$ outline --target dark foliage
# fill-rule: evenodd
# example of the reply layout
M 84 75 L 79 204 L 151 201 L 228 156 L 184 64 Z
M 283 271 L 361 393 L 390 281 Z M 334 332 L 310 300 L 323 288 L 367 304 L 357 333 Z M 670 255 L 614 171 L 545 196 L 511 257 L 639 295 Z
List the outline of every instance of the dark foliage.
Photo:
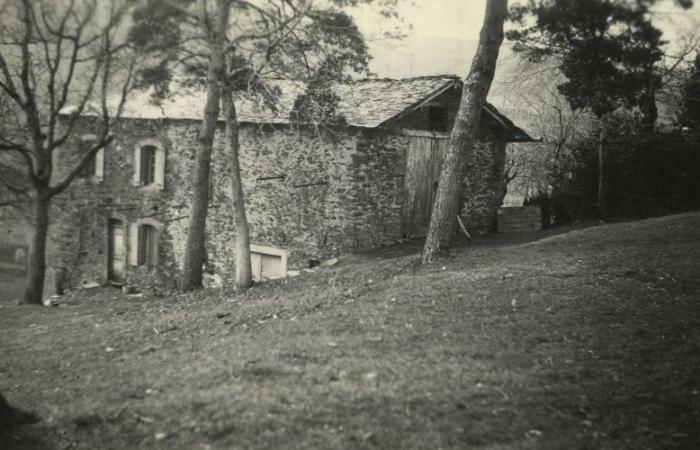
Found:
M 618 115 L 612 118 L 607 125 L 610 138 L 611 157 L 609 170 L 612 195 L 609 200 L 613 218 L 636 218 L 661 215 L 700 209 L 700 153 L 700 141 L 695 137 L 679 130 L 665 131 L 654 131 L 645 129 L 640 118 L 625 118 Z M 554 181 L 552 193 L 529 201 L 538 204 L 549 204 L 550 223 L 557 225 L 568 222 L 595 218 L 597 166 L 596 141 L 580 141 L 573 146 L 575 162 L 571 177 L 560 177 Z
M 369 3 L 369 0 L 334 0 L 326 8 L 310 8 L 302 2 L 292 3 L 294 8 L 275 8 L 273 3 L 261 8 L 233 2 L 232 7 L 240 19 L 227 37 L 227 69 L 226 80 L 238 94 L 243 93 L 270 108 L 274 108 L 279 92 L 271 81 L 283 79 L 305 82 L 310 89 L 297 100 L 298 111 L 295 120 L 314 123 L 320 122 L 337 124 L 343 120 L 334 113 L 336 100 L 330 90 L 330 82 L 348 80 L 351 74 L 366 74 L 370 57 L 364 38 L 351 16 L 337 8 L 358 3 Z M 143 56 L 139 80 L 141 87 L 153 87 L 153 98 L 158 102 L 170 94 L 171 83 L 176 77 L 179 85 L 201 85 L 207 76 L 207 45 L 196 24 L 187 12 L 192 0 L 165 1 L 161 0 L 148 0 L 133 13 L 134 24 L 130 30 L 130 41 Z M 393 12 L 394 1 L 382 0 L 386 13 Z
M 685 127 L 687 133 L 694 135 L 695 139 L 700 138 L 700 52 L 696 56 L 691 72 L 684 86 L 683 99 L 680 114 L 680 122 L 681 126 Z
M 169 65 L 170 61 L 178 59 L 178 50 L 184 43 L 184 37 L 179 25 L 186 23 L 186 15 L 176 5 L 160 0 L 147 0 L 134 9 L 132 16 L 133 22 L 128 33 L 128 41 L 143 57 L 137 73 L 137 87 L 141 88 L 154 87 L 154 97 L 162 99 L 169 93 L 169 84 L 173 76 Z M 180 5 L 184 7 L 193 2 L 189 0 L 180 0 Z

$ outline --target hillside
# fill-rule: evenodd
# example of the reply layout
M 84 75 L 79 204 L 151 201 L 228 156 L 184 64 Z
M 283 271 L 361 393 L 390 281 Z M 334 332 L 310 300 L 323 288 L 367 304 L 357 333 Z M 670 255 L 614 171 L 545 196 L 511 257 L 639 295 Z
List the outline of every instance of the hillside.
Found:
M 588 449 L 695 448 L 700 438 L 700 241 L 700 212 L 589 228 L 522 244 L 493 237 L 459 249 L 437 266 L 423 269 L 409 247 L 345 257 L 337 266 L 259 286 L 242 295 L 218 290 L 161 298 L 125 297 L 115 290 L 90 290 L 75 293 L 56 308 L 35 308 L 0 301 L 0 389 L 10 403 L 35 412 L 44 419 L 38 424 L 1 433 L 0 448 L 39 449 L 98 449 L 361 448 Z

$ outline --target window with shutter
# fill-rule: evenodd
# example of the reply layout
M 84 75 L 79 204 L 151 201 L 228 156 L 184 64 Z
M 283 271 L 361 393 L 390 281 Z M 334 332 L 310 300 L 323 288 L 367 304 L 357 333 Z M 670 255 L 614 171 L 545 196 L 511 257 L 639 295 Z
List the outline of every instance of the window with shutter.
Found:
M 164 189 L 165 177 L 165 151 L 162 147 L 158 147 L 155 153 L 154 162 L 154 172 L 153 177 L 155 186 L 162 190 Z
M 93 155 L 90 159 L 82 168 L 78 175 L 79 178 L 90 179 L 95 176 L 96 170 L 96 165 L 95 156 Z M 78 157 L 81 158 L 85 155 L 96 142 L 94 138 L 85 136 L 80 140 L 79 144 Z
M 153 186 L 160 189 L 164 189 L 165 171 L 165 151 L 157 141 L 149 139 L 136 146 L 134 152 L 134 168 L 133 185 L 136 186 L 146 187 Z
M 150 145 L 146 145 L 141 148 L 140 157 L 140 186 L 147 186 L 155 183 L 156 163 L 156 159 L 157 147 Z
M 103 148 L 98 150 L 95 156 L 95 169 L 94 174 L 95 180 L 99 183 L 103 182 L 104 180 L 105 153 L 105 149 Z
M 150 266 L 155 266 L 158 262 L 158 230 L 155 226 L 148 224 L 142 224 L 138 227 L 137 250 L 137 265 Z

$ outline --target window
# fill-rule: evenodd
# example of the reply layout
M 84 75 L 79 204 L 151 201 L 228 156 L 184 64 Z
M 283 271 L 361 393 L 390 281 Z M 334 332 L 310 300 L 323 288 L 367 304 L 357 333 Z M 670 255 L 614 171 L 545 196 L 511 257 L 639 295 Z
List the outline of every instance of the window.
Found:
M 161 189 L 164 189 L 165 167 L 165 152 L 161 145 L 151 139 L 136 146 L 134 153 L 134 167 L 133 182 L 134 186 L 147 187 L 154 186 Z
M 88 179 L 94 176 L 95 170 L 95 157 L 93 156 L 83 167 L 80 172 L 79 175 L 80 178 Z M 81 156 L 85 154 L 94 143 L 90 141 L 81 141 L 80 151 L 79 155 Z
M 158 265 L 159 254 L 158 250 L 161 225 L 150 219 L 142 219 L 130 225 L 129 236 L 130 245 L 129 246 L 129 258 L 131 266 L 146 266 L 151 267 Z
M 446 107 L 438 106 L 432 106 L 428 108 L 428 124 L 429 130 L 434 131 L 444 132 L 448 131 L 448 110 Z
M 97 151 L 83 167 L 77 177 L 98 182 L 103 181 L 104 175 L 104 149 L 102 148 Z M 96 143 L 96 136 L 92 135 L 86 135 L 81 138 L 78 147 L 78 158 L 80 158 L 88 152 Z
M 152 225 L 144 224 L 139 227 L 138 246 L 138 265 L 153 266 L 157 264 L 157 246 L 158 230 Z
M 155 163 L 157 149 L 153 146 L 148 145 L 141 148 L 140 175 L 141 185 L 146 186 L 155 183 L 155 169 L 156 161 Z

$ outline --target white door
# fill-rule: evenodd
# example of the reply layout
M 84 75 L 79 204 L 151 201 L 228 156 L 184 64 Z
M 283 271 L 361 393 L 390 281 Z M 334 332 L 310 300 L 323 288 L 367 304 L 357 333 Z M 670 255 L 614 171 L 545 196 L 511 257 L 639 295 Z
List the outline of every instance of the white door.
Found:
M 110 219 L 108 229 L 108 280 L 120 283 L 124 281 L 125 275 L 125 258 L 126 254 L 125 249 L 125 228 L 123 223 L 119 220 L 115 219 Z

